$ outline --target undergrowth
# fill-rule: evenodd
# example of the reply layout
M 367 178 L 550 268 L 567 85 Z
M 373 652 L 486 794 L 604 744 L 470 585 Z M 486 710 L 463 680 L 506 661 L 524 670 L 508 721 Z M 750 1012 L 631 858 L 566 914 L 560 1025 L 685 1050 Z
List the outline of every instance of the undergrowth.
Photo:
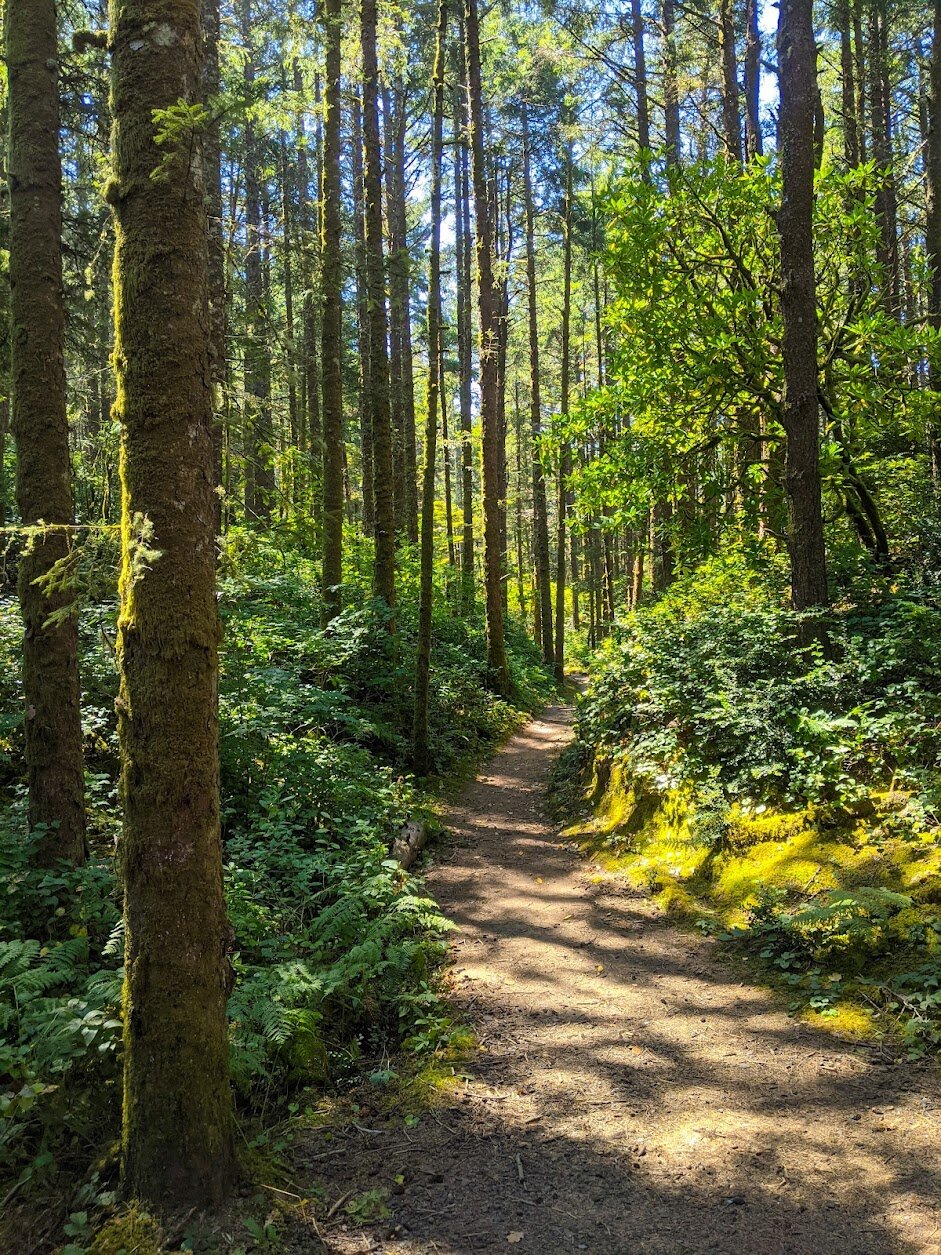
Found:
M 464 1039 L 441 996 L 437 973 L 448 925 L 420 883 L 388 856 L 392 841 L 410 816 L 433 822 L 433 795 L 408 773 L 415 624 L 404 609 L 391 637 L 382 609 L 365 594 L 324 631 L 313 563 L 246 533 L 235 533 L 221 565 L 220 602 L 224 630 L 220 708 L 220 746 L 226 899 L 235 934 L 236 985 L 230 1001 L 231 1064 L 241 1122 L 249 1140 L 320 1092 L 340 1092 L 399 1051 L 415 1061 L 419 1072 Z M 113 1203 L 120 1101 L 122 923 L 115 850 L 118 831 L 113 602 L 84 608 L 81 635 L 91 854 L 84 868 L 37 872 L 30 857 L 40 834 L 27 832 L 20 778 L 22 768 L 15 657 L 20 633 L 16 603 L 0 604 L 0 742 L 0 783 L 8 798 L 0 823 L 0 1195 L 6 1202 L 55 1198 L 45 1222 L 82 1249 L 74 1216 Z M 548 696 L 552 685 L 522 631 L 509 633 L 516 699 L 503 701 L 488 692 L 482 616 L 458 617 L 442 588 L 436 611 L 430 742 L 436 772 L 446 776 L 487 751 Z M 403 584 L 414 576 L 405 557 Z M 347 595 L 358 595 L 354 570 Z
M 592 849 L 635 881 L 754 959 L 792 992 L 793 1004 L 848 1030 L 872 1031 L 873 1022 L 896 1033 L 915 1057 L 941 1047 L 941 612 L 934 588 L 871 578 L 852 586 L 826 619 L 827 642 L 801 647 L 798 618 L 788 610 L 778 567 L 733 554 L 707 563 L 616 630 L 597 656 L 591 689 L 579 709 L 575 739 L 556 772 L 556 804 L 570 813 L 587 799 L 593 817 L 574 829 Z

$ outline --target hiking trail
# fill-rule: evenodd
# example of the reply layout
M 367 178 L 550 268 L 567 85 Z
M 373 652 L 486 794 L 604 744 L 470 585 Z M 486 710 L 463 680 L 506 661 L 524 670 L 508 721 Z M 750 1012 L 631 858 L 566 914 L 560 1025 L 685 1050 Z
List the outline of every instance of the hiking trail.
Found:
M 452 834 L 426 881 L 458 930 L 453 936 L 453 1001 L 481 1043 L 447 1105 L 423 1115 L 415 1128 L 377 1117 L 324 1140 L 314 1133 L 296 1150 L 296 1171 L 320 1181 L 329 1202 L 385 1187 L 392 1217 L 372 1226 L 335 1222 L 320 1231 L 329 1252 L 425 1255 L 516 1250 L 534 1255 L 729 1252 L 768 1255 L 864 1255 L 941 1251 L 941 1087 L 934 1067 L 895 1061 L 875 1045 L 841 1041 L 789 1018 L 774 995 L 742 981 L 742 972 L 716 958 L 712 941 L 675 927 L 654 903 L 578 855 L 546 815 L 546 785 L 555 758 L 570 738 L 571 707 L 556 705 L 532 721 L 503 748 L 445 815 Z

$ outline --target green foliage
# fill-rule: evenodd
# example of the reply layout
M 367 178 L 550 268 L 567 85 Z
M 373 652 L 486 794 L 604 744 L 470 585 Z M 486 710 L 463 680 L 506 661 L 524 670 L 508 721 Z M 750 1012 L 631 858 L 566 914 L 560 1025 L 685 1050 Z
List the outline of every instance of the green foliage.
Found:
M 629 764 L 630 770 L 657 785 L 682 782 L 719 785 L 726 797 L 750 808 L 769 804 L 854 806 L 874 790 L 910 791 L 913 819 L 935 808 L 941 741 L 941 610 L 925 592 L 913 588 L 907 595 L 871 587 L 859 589 L 867 602 L 847 603 L 828 621 L 833 656 L 826 657 L 819 645 L 797 649 L 797 617 L 786 608 L 779 563 L 771 559 L 749 563 L 741 553 L 731 551 L 709 561 L 615 633 L 601 651 L 592 689 L 579 714 L 579 737 Z
M 402 608 L 397 638 L 390 637 L 382 608 L 367 597 L 352 604 L 328 630 L 322 630 L 316 567 L 287 543 L 234 531 L 223 559 L 220 605 L 224 629 L 220 707 L 220 751 L 226 898 L 235 934 L 235 987 L 230 1003 L 232 1072 L 245 1116 L 284 1109 L 297 1089 L 344 1085 L 373 1057 L 401 1048 L 418 1057 L 448 1049 L 455 1029 L 439 994 L 436 975 L 448 926 L 417 880 L 389 857 L 390 846 L 408 818 L 428 814 L 426 800 L 408 774 L 415 626 L 410 609 Z M 14 602 L 0 609 L 0 739 L 0 777 L 9 798 L 0 838 L 0 1175 L 25 1189 L 72 1173 L 88 1145 L 106 1143 L 116 1134 L 120 1105 L 122 923 L 113 851 L 118 830 L 113 603 L 86 607 L 80 619 L 86 758 L 92 856 L 82 869 L 37 870 L 29 861 L 40 833 L 27 834 L 18 780 L 22 768 L 16 656 L 20 629 Z M 459 620 L 442 591 L 435 620 L 435 664 L 432 687 L 432 747 L 438 772 L 452 771 L 490 746 L 519 723 L 520 709 L 487 693 L 484 629 L 478 613 Z M 521 704 L 535 705 L 552 690 L 532 645 L 514 634 L 510 644 Z M 89 1186 L 81 1204 L 94 1206 L 107 1182 Z M 416 576 L 406 555 L 402 584 Z M 354 565 L 347 590 L 352 598 L 359 579 Z
M 930 586 L 857 582 L 826 620 L 831 649 L 798 646 L 797 617 L 785 607 L 786 593 L 778 561 L 730 550 L 676 583 L 665 595 L 618 628 L 600 651 L 592 687 L 578 710 L 576 743 L 564 772 L 599 758 L 614 763 L 636 792 L 625 825 L 617 818 L 605 848 L 636 848 L 635 870 L 658 890 L 665 885 L 687 905 L 699 898 L 717 914 L 725 940 L 745 948 L 795 991 L 800 1005 L 834 1017 L 851 999 L 889 1015 L 914 1053 L 941 1043 L 941 998 L 937 997 L 937 946 L 941 939 L 939 814 L 941 759 L 941 609 Z M 674 819 L 668 812 L 670 799 L 681 803 Z

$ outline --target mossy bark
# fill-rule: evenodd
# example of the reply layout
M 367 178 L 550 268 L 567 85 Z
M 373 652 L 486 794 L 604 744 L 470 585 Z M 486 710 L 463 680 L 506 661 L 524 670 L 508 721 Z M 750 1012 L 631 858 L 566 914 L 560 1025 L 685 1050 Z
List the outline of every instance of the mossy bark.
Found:
M 6 8 L 10 133 L 10 269 L 12 425 L 17 455 L 16 499 L 22 524 L 38 529 L 26 540 L 19 573 L 19 594 L 24 625 L 23 664 L 25 746 L 30 825 L 46 829 L 36 855 L 43 866 L 64 858 L 76 863 L 84 860 L 85 832 L 77 620 L 70 608 L 75 592 L 62 582 L 72 545 L 73 502 L 70 475 L 64 356 L 64 314 L 61 241 L 61 165 L 59 151 L 58 49 L 55 0 L 13 0 Z M 57 566 L 54 592 L 39 583 Z
M 343 482 L 344 429 L 343 424 L 342 352 L 343 345 L 341 182 L 341 70 L 342 0 L 326 0 L 324 11 L 326 53 L 322 220 L 322 279 L 323 299 L 322 328 L 323 444 L 323 592 L 325 620 L 329 623 L 341 610 L 344 497 Z
M 118 662 L 124 828 L 120 849 L 125 891 L 126 957 L 124 1016 L 123 1178 L 125 1190 L 159 1211 L 217 1204 L 232 1182 L 234 1163 L 226 1014 L 232 972 L 228 956 L 231 940 L 222 893 L 217 732 L 219 622 L 215 598 L 214 512 L 211 434 L 212 412 L 207 230 L 201 136 L 184 128 L 175 143 L 157 145 L 153 111 L 199 101 L 201 86 L 200 0 L 112 0 L 113 175 L 109 192 L 115 219 L 116 412 L 121 424 L 122 544 Z

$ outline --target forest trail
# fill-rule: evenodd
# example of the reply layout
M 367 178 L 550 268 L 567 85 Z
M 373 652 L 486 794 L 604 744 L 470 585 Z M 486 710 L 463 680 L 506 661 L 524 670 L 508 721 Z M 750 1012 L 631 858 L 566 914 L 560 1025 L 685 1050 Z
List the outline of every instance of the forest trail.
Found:
M 545 788 L 553 760 L 570 737 L 571 709 L 551 707 L 511 740 L 448 812 L 453 837 L 427 883 L 458 928 L 453 941 L 453 999 L 481 1042 L 452 1098 L 413 1127 L 369 1116 L 325 1147 L 314 1139 L 300 1154 L 332 1199 L 385 1188 L 392 1218 L 369 1228 L 349 1223 L 322 1231 L 329 1251 L 422 1255 L 511 1250 L 534 1253 L 743 1252 L 765 1255 L 858 1255 L 941 1251 L 941 1087 L 935 1070 L 885 1059 L 877 1049 L 838 1041 L 794 1021 L 766 991 L 740 983 L 740 974 L 715 959 L 711 942 L 676 928 L 654 904 L 584 860 L 561 839 L 545 813 Z

